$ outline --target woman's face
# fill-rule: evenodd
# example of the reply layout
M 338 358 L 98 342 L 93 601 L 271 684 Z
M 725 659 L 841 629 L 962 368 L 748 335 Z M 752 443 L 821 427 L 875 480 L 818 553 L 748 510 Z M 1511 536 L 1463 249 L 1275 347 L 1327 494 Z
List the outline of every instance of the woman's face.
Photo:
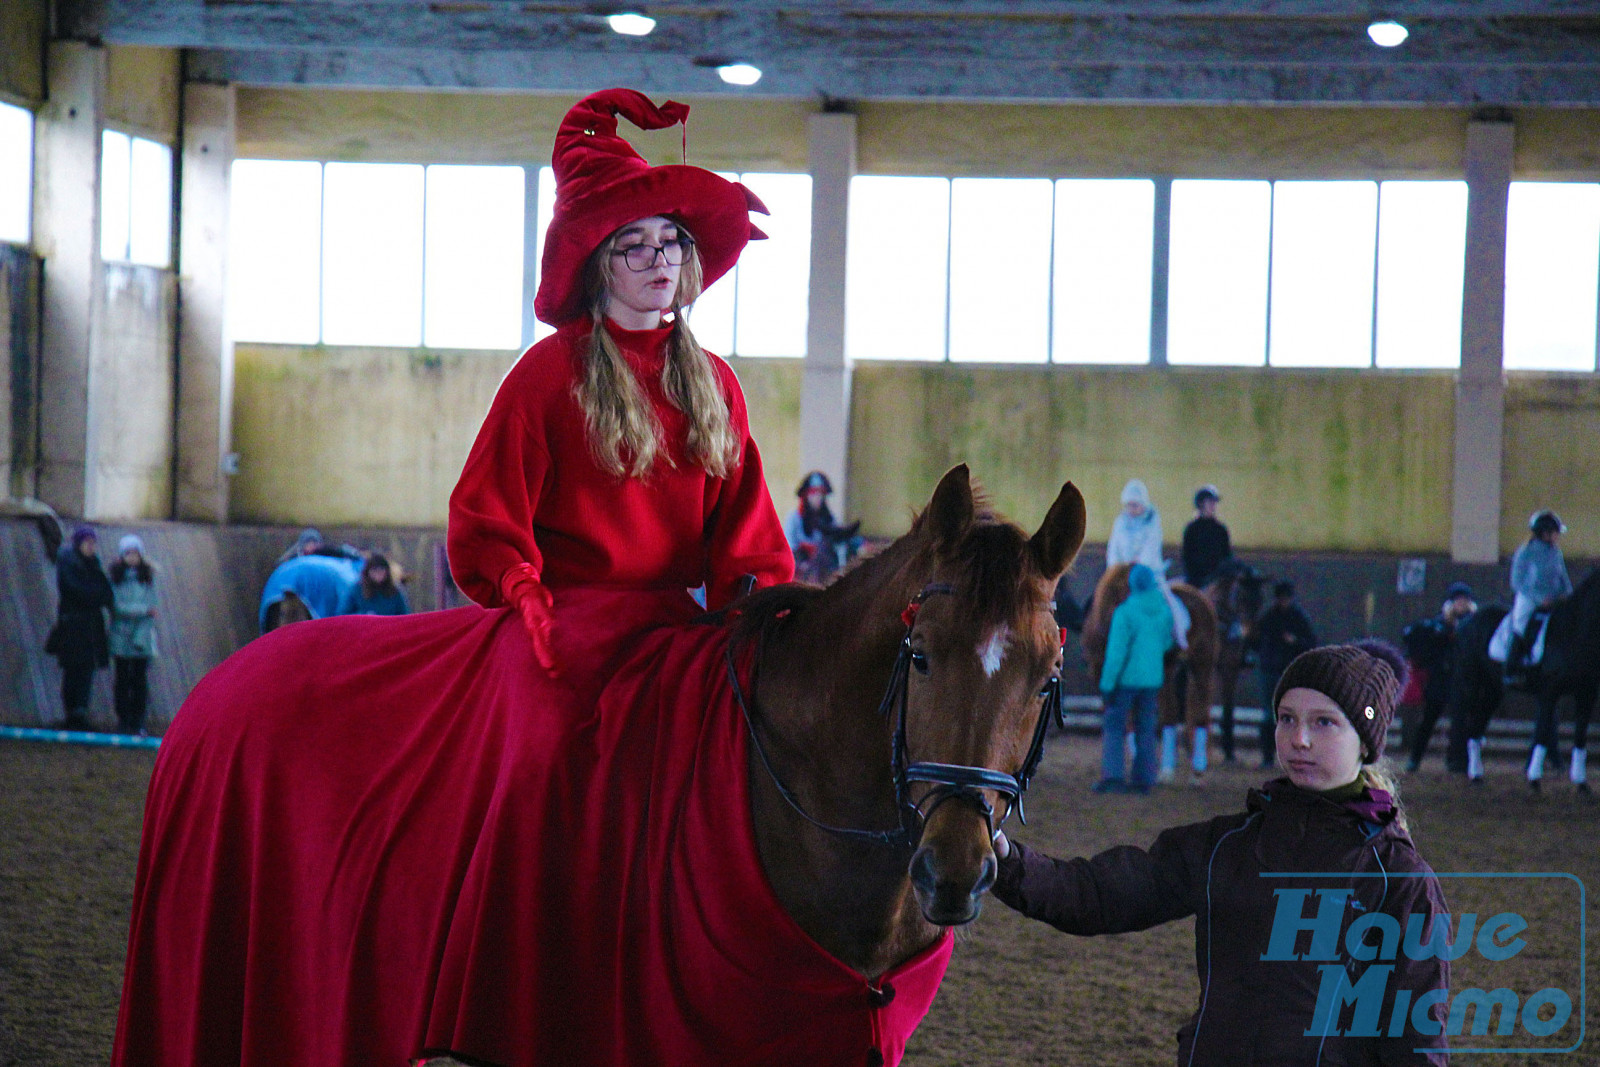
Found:
M 78 550 L 81 555 L 86 558 L 90 558 L 95 556 L 97 552 L 97 539 L 92 536 L 85 538 L 79 542 Z
M 389 577 L 389 570 L 387 566 L 379 565 L 375 565 L 367 567 L 366 574 L 370 582 L 377 585 L 381 585 L 388 581 Z
M 808 489 L 804 495 L 805 504 L 808 509 L 814 511 L 821 509 L 825 500 L 825 491 L 819 488 Z
M 1123 503 L 1123 511 L 1130 517 L 1136 519 L 1143 517 L 1146 511 L 1145 505 L 1138 501 L 1134 500 Z
M 121 554 L 121 560 L 126 566 L 131 568 L 140 566 L 142 559 L 140 552 L 137 549 L 131 548 Z
M 1322 791 L 1338 788 L 1357 780 L 1362 762 L 1362 743 L 1340 706 L 1330 697 L 1313 688 L 1295 687 L 1285 692 L 1278 704 L 1276 723 L 1277 760 L 1294 785 L 1307 790 Z
M 671 220 L 658 215 L 636 221 L 623 229 L 615 236 L 609 267 L 611 280 L 607 292 L 607 315 L 627 329 L 650 329 L 659 325 L 662 313 L 671 308 L 677 293 L 682 266 L 666 262 L 668 251 L 676 258 L 679 227 Z M 650 267 L 637 271 L 630 265 L 628 252 L 641 248 L 666 249 L 655 252 Z M 633 256 L 644 256 L 650 253 L 635 251 Z

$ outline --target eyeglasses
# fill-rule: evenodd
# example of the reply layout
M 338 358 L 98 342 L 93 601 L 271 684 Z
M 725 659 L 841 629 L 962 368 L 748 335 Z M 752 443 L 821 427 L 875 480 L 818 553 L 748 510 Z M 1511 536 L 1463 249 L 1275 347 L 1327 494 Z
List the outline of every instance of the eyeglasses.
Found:
M 681 236 L 657 246 L 646 243 L 636 244 L 613 250 L 611 255 L 624 258 L 627 266 L 632 272 L 643 272 L 651 269 L 656 265 L 658 253 L 668 266 L 682 266 L 695 242 L 687 236 Z

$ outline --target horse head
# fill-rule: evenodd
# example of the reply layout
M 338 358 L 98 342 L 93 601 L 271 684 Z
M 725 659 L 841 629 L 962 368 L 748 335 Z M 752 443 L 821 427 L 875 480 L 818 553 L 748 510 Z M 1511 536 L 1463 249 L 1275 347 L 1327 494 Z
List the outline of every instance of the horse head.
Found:
M 921 831 L 909 865 L 910 882 L 924 919 L 942 927 L 974 920 L 997 869 L 991 843 L 1001 821 L 1020 803 L 1020 795 L 987 785 L 981 770 L 1005 774 L 1032 773 L 1027 764 L 1044 711 L 1045 695 L 1061 671 L 1061 636 L 1051 611 L 1054 588 L 1080 547 L 1086 526 L 1083 498 L 1071 482 L 1064 485 L 1040 528 L 1032 535 L 983 511 L 975 497 L 965 465 L 947 472 L 909 536 L 921 542 L 920 558 L 929 566 L 913 568 L 931 577 L 908 617 L 904 643 L 909 661 L 904 690 L 904 751 L 912 769 L 903 802 L 916 808 Z M 917 775 L 918 766 L 947 767 Z

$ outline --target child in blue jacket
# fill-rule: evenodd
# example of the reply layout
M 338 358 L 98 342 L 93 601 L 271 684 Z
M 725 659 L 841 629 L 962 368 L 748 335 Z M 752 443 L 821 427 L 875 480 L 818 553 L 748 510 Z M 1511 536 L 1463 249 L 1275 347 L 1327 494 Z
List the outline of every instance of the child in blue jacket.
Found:
M 1102 778 L 1093 789 L 1097 792 L 1148 792 L 1155 779 L 1156 755 L 1157 695 L 1165 676 L 1165 655 L 1174 643 L 1172 616 L 1153 569 L 1143 564 L 1134 564 L 1129 571 L 1129 596 L 1113 613 L 1099 687 L 1104 699 Z M 1136 740 L 1131 783 L 1124 780 L 1125 736 L 1131 726 Z

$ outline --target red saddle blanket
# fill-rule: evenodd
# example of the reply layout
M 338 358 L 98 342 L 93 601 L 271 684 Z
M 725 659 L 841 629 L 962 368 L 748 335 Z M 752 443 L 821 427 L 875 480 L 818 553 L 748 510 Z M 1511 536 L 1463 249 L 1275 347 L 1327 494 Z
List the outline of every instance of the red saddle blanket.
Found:
M 201 681 L 166 734 L 149 790 L 113 1065 L 117 1067 L 399 1067 L 426 1054 L 452 1053 L 469 1062 L 498 1065 L 894 1064 L 931 1003 L 952 951 L 949 934 L 883 978 L 891 998 L 818 946 L 780 908 L 758 859 L 746 785 L 746 731 L 725 679 L 726 630 L 701 625 L 616 626 L 618 613 L 649 617 L 634 594 L 604 593 L 566 613 L 558 599 L 558 635 L 604 662 L 584 666 L 609 679 L 596 701 L 540 674 L 515 614 L 471 608 L 399 618 L 344 617 L 293 625 L 249 645 Z M 584 614 L 630 635 L 623 649 L 584 641 Z

